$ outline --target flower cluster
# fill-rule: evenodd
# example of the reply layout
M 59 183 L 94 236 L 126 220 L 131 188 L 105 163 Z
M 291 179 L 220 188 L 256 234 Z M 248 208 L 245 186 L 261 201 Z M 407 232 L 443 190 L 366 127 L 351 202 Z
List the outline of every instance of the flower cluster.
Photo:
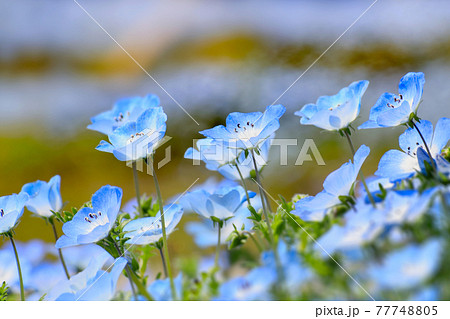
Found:
M 93 117 L 88 128 L 106 135 L 109 141 L 101 141 L 96 150 L 112 153 L 118 160 L 132 162 L 137 198 L 122 204 L 123 191 L 119 186 L 101 186 L 81 208 L 64 209 L 60 187 L 62 178 L 55 176 L 48 182 L 38 181 L 24 185 L 19 194 L 0 197 L 0 234 L 11 241 L 11 246 L 0 247 L 0 281 L 5 281 L 0 296 L 6 299 L 53 300 L 240 300 L 395 299 L 449 299 L 445 278 L 449 275 L 445 262 L 449 256 L 448 226 L 450 221 L 450 150 L 447 146 L 450 136 L 450 118 L 440 118 L 434 129 L 431 122 L 419 118 L 418 111 L 425 81 L 424 73 L 407 73 L 400 81 L 398 94 L 384 93 L 371 109 L 369 118 L 359 129 L 405 126 L 405 130 L 399 137 L 400 150 L 390 150 L 382 156 L 376 172 L 366 180 L 362 166 L 370 154 L 370 148 L 364 144 L 355 149 L 351 136 L 361 109 L 363 95 L 370 85 L 368 81 L 357 81 L 342 89 L 336 95 L 319 97 L 316 103 L 304 106 L 294 114 L 300 116 L 300 123 L 339 133 L 350 146 L 349 161 L 330 173 L 323 183 L 323 190 L 315 195 L 296 194 L 290 202 L 282 196 L 272 197 L 261 172 L 268 163 L 270 149 L 286 107 L 272 104 L 263 112 L 229 114 L 225 124 L 198 132 L 204 136 L 185 152 L 186 159 L 205 163 L 207 169 L 222 174 L 223 181 L 209 180 L 164 203 L 152 157 L 165 135 L 167 117 L 156 96 L 126 98 L 117 102 L 111 110 Z M 54 245 L 33 240 L 27 243 L 14 242 L 15 231 L 25 208 L 48 223 L 55 237 Z M 178 250 L 168 243 L 181 227 L 201 250 L 215 247 L 215 254 L 198 260 L 184 259 L 172 254 Z M 136 163 L 141 160 L 151 167 L 155 195 L 151 197 L 140 194 Z M 189 222 L 180 223 L 184 216 L 189 214 Z M 62 224 L 62 236 L 58 235 L 58 224 Z M 153 254 L 162 260 L 156 263 Z

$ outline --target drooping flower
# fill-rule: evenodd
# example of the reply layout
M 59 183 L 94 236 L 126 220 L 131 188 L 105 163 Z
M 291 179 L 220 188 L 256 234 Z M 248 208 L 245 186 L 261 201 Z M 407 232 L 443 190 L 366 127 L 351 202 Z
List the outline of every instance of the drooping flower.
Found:
M 107 185 L 100 188 L 92 197 L 92 207 L 84 207 L 77 212 L 71 221 L 64 224 L 62 228 L 64 234 L 58 240 L 56 244 L 56 248 L 60 248 L 84 244 L 95 243 L 106 237 L 114 225 L 119 212 L 122 198 L 122 191 L 120 188 Z
M 60 190 L 60 186 L 61 180 L 60 176 L 56 175 L 57 176 L 52 177 L 48 183 L 43 181 L 38 180 L 37 182 L 27 184 L 23 186 L 22 191 L 29 195 L 29 199 L 26 204 L 27 209 L 33 213 L 38 215 L 42 217 L 48 217 L 46 218 L 53 216 L 52 211 L 57 212 L 62 208 L 62 200 Z
M 104 301 L 111 300 L 114 296 L 117 283 L 120 275 L 127 264 L 127 260 L 122 257 L 117 258 L 109 273 L 101 269 L 105 262 L 106 258 L 95 256 L 91 261 L 87 268 L 80 273 L 59 283 L 46 295 L 45 300 L 54 301 Z
M 362 145 L 355 154 L 353 164 L 351 160 L 343 165 L 337 170 L 331 173 L 325 180 L 323 186 L 325 189 L 314 197 L 310 196 L 302 199 L 295 203 L 295 209 L 292 213 L 296 214 L 305 221 L 321 221 L 324 217 L 330 208 L 340 203 L 339 196 L 348 196 L 357 178 L 362 165 L 370 153 L 370 149 L 366 146 Z
M 236 146 L 232 147 L 229 143 L 208 138 L 197 140 L 197 149 L 189 148 L 185 153 L 184 158 L 191 159 L 197 161 L 203 161 L 206 165 L 207 170 L 217 171 L 226 178 L 232 180 L 241 180 L 238 169 L 236 167 L 237 164 L 244 179 L 250 178 L 251 171 L 254 170 L 253 155 L 254 154 L 258 169 L 260 170 L 267 164 L 270 146 L 274 135 L 273 135 L 259 145 L 259 153 L 247 154 Z
M 4 234 L 14 228 L 20 218 L 23 214 L 25 205 L 29 197 L 28 194 L 22 192 L 18 194 L 14 194 L 7 196 L 0 197 L 0 234 Z
M 112 132 L 108 136 L 110 143 L 103 141 L 97 146 L 96 150 L 112 153 L 119 161 L 134 161 L 139 159 L 146 158 L 153 153 L 158 144 L 164 136 L 166 131 L 166 124 L 167 116 L 161 107 L 151 107 L 145 111 L 134 121 L 129 122 L 119 127 Z
M 240 148 L 253 149 L 257 147 L 263 142 L 274 134 L 280 125 L 279 122 L 280 117 L 285 113 L 285 107 L 281 105 L 272 105 L 267 107 L 264 113 L 259 112 L 245 113 L 233 112 L 228 115 L 226 121 L 226 126 L 221 125 L 199 132 L 205 137 L 231 144 Z
M 122 99 L 116 102 L 112 109 L 97 115 L 91 118 L 91 123 L 87 128 L 104 134 L 109 135 L 117 128 L 129 122 L 136 121 L 139 116 L 147 109 L 160 106 L 160 99 L 155 95 L 148 95 L 145 97 L 134 97 Z
M 155 217 L 148 217 L 136 219 L 129 222 L 123 229 L 126 233 L 124 238 L 131 238 L 126 242 L 129 244 L 145 245 L 157 242 L 161 239 L 163 235 L 162 231 L 161 214 L 159 211 Z M 164 212 L 166 232 L 167 235 L 171 234 L 175 229 L 181 219 L 183 214 L 183 210 L 182 206 L 175 204 L 164 206 Z
M 392 182 L 411 177 L 418 171 L 424 170 L 424 160 L 430 160 L 428 155 L 424 149 L 424 144 L 416 129 L 408 128 L 399 138 L 399 143 L 402 151 L 396 150 L 391 150 L 385 153 L 381 159 L 377 171 L 374 175 L 389 178 Z M 437 124 L 433 135 L 433 126 L 431 122 L 424 120 L 416 124 L 423 136 L 429 147 L 434 160 L 439 160 L 438 170 L 440 167 L 445 173 L 446 160 L 440 156 L 441 151 L 447 144 L 450 138 L 450 118 L 441 118 Z
M 202 216 L 208 219 L 213 217 L 220 220 L 225 220 L 234 216 L 237 211 L 246 200 L 245 190 L 240 185 L 235 187 L 226 187 L 218 189 L 214 193 L 210 193 L 204 190 L 199 190 L 188 193 L 185 197 L 190 203 L 193 211 Z M 249 192 L 249 197 L 252 198 L 257 194 L 253 192 Z
M 379 264 L 375 264 L 370 266 L 367 272 L 369 277 L 382 289 L 406 289 L 411 288 L 421 283 L 432 275 L 437 271 L 442 255 L 443 248 L 442 243 L 438 240 L 432 239 L 421 245 L 410 245 L 400 250 L 390 254 Z
M 172 295 L 170 286 L 170 282 L 169 277 L 165 279 L 156 280 L 148 287 L 148 291 L 155 301 L 172 301 Z M 174 280 L 175 287 L 177 296 L 182 296 L 182 274 L 180 273 Z
M 361 125 L 358 129 L 364 129 L 397 126 L 409 122 L 410 118 L 412 114 L 417 114 L 417 110 L 422 96 L 425 79 L 423 72 L 410 72 L 401 78 L 399 85 L 399 94 L 385 93 L 380 97 L 370 111 L 369 120 Z
M 300 123 L 306 125 L 313 125 L 326 130 L 339 130 L 347 128 L 357 117 L 360 111 L 362 97 L 370 83 L 364 80 L 362 81 L 354 82 L 347 87 L 340 90 L 338 94 L 331 96 L 320 96 L 315 104 L 307 104 L 299 111 L 295 112 L 295 115 L 301 116 Z

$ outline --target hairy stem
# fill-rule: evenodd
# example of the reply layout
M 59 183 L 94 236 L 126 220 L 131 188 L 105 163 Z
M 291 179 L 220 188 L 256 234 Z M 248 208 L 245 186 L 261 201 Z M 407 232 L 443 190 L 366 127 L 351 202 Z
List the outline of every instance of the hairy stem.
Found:
M 9 234 L 9 236 L 15 255 L 18 272 L 20 285 L 20 289 L 21 301 L 25 301 L 24 287 L 22 274 L 20 262 L 17 250 L 15 243 L 13 239 L 13 235 L 11 234 Z
M 241 171 L 237 162 L 235 166 L 237 170 L 241 180 L 242 184 L 243 187 L 245 191 L 246 197 L 249 206 L 250 205 L 251 207 L 251 203 L 249 195 L 247 185 L 246 187 L 245 179 L 244 179 Z
M 154 166 L 153 157 L 150 164 L 152 169 L 152 173 L 154 181 L 157 194 L 159 208 L 160 210 L 161 220 L 163 239 L 163 245 L 165 258 L 167 267 L 167 271 L 170 282 L 171 291 L 173 300 L 176 300 L 176 291 L 172 274 L 168 247 L 167 242 L 166 228 L 165 223 L 163 203 L 161 192 L 159 184 Z
M 138 300 L 137 296 L 138 297 L 134 286 L 133 283 L 132 274 L 131 276 L 132 271 L 131 268 L 127 262 L 127 264 L 125 268 L 127 274 L 128 280 L 129 278 L 130 285 L 134 299 L 135 299 L 136 302 Z M 123 254 L 120 249 L 115 240 L 114 240 L 111 235 L 111 238 L 117 251 L 119 255 L 119 257 L 123 257 Z
M 219 266 L 220 247 L 221 245 L 221 226 L 219 223 L 218 228 L 218 238 L 216 250 L 215 259 L 215 268 L 218 268 Z
M 168 272 L 165 258 L 164 253 L 162 248 L 158 246 L 158 250 L 159 250 L 162 262 L 164 274 L 167 279 L 168 277 Z
M 132 164 L 133 174 L 135 189 L 138 206 L 138 211 L 141 217 L 144 217 L 143 212 L 141 205 L 141 201 L 139 185 L 137 168 L 137 164 L 136 161 L 133 161 Z
M 70 279 L 70 275 L 67 268 L 62 252 L 62 250 L 60 247 L 58 250 L 59 257 L 64 270 L 66 276 L 69 281 Z M 58 236 L 55 224 L 54 223 L 54 219 L 52 218 L 51 217 L 49 221 L 52 227 L 53 233 L 54 234 L 55 242 L 58 240 Z
M 368 187 L 363 173 L 360 170 L 359 174 L 361 181 L 362 182 L 367 194 L 370 201 L 373 207 L 376 208 L 376 204 L 374 199 Z M 356 153 L 350 136 L 347 131 L 344 131 L 346 137 L 350 147 L 353 157 L 353 162 L 355 161 L 354 157 Z
M 414 127 L 418 133 L 423 142 L 429 157 L 430 157 L 431 164 L 434 170 L 437 171 L 436 163 L 434 161 L 433 157 L 426 141 L 424 137 L 419 129 L 416 124 L 412 121 Z

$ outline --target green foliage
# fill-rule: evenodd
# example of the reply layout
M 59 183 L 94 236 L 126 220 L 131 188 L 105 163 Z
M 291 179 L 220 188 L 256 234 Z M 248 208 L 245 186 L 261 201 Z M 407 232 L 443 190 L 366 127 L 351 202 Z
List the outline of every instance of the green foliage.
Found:
M 7 282 L 3 282 L 1 286 L 0 287 L 0 301 L 5 301 L 7 300 L 8 292 L 8 288 L 9 288 L 6 283 Z

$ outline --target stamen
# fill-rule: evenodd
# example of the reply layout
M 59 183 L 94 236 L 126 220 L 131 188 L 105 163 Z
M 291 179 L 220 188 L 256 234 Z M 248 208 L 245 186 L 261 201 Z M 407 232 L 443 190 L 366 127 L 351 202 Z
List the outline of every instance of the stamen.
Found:
M 237 126 L 239 129 L 241 127 L 239 123 L 238 122 Z
M 87 218 L 87 217 L 83 218 L 86 219 L 84 220 L 90 223 L 92 222 Z
M 0 209 L 0 217 L 2 217 L 6 214 L 4 214 L 4 210 L 2 209 Z
M 98 211 L 98 216 L 102 216 L 102 215 L 101 211 Z
M 401 94 L 399 94 L 400 99 L 403 100 L 403 95 Z

